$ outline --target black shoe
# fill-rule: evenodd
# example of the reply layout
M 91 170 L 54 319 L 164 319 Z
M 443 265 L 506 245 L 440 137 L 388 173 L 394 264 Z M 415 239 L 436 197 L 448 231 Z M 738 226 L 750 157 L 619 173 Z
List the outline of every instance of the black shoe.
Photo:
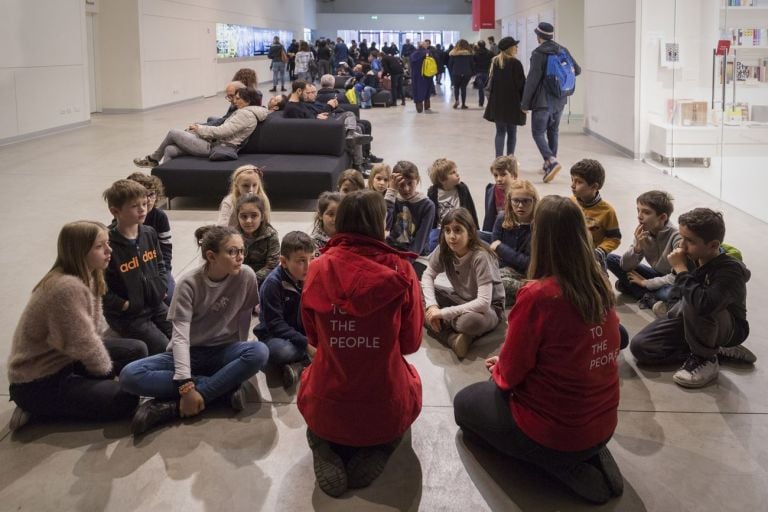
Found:
M 274 88 L 268 90 L 268 92 L 277 92 L 277 91 L 276 87 L 272 87 Z
M 369 144 L 372 140 L 372 135 L 355 133 L 346 137 L 347 142 L 352 145 L 365 145 Z
M 284 388 L 290 388 L 299 382 L 301 374 L 308 364 L 304 361 L 300 361 L 284 365 L 282 370 L 283 384 Z
M 344 493 L 348 487 L 347 475 L 343 461 L 339 455 L 333 451 L 328 441 L 321 439 L 307 428 L 307 435 L 308 443 L 313 455 L 313 466 L 317 481 L 321 490 L 330 496 L 337 497 Z
M 622 475 L 615 460 L 606 446 L 599 450 L 597 454 L 590 458 L 587 462 L 600 470 L 604 477 L 610 491 L 613 496 L 622 496 L 624 488 L 624 483 Z
M 611 492 L 605 479 L 602 471 L 587 462 L 582 462 L 567 470 L 551 473 L 577 494 L 583 498 L 593 503 L 600 504 L 606 503 L 611 497 Z
M 229 402 L 231 407 L 234 411 L 239 412 L 243 410 L 247 401 L 246 393 L 245 382 L 239 386 L 239 388 L 232 393 L 229 398 Z
M 456 109 L 459 107 L 459 102 L 457 99 L 453 104 L 453 108 Z
M 396 441 L 387 444 L 361 448 L 356 451 L 349 460 L 346 467 L 347 468 L 348 488 L 355 489 L 368 487 L 375 479 L 379 477 L 384 470 L 385 466 L 393 452 L 399 443 L 400 437 Z
M 372 153 L 368 155 L 368 161 L 372 163 L 378 163 L 383 162 L 383 158 L 378 157 Z
M 179 418 L 179 411 L 178 402 L 174 401 L 161 401 L 157 399 L 151 399 L 139 405 L 134 415 L 130 428 L 132 434 L 136 436 L 144 433 L 158 425 Z
M 285 87 L 281 87 L 281 91 L 284 92 L 286 91 L 286 88 Z
M 461 109 L 468 109 L 467 105 L 463 104 L 465 105 L 461 105 Z

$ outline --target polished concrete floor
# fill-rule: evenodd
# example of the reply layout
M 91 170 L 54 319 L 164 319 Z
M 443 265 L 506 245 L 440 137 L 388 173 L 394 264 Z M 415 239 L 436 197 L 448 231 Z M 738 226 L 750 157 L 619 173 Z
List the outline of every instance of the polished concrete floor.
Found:
M 227 410 L 207 410 L 201 417 L 158 430 L 137 441 L 128 436 L 128 422 L 109 424 L 31 424 L 11 436 L 6 426 L 13 403 L 0 401 L 0 510 L 136 511 L 141 510 L 426 510 L 522 510 L 531 511 L 595 509 L 535 470 L 464 441 L 453 421 L 452 398 L 462 386 L 487 378 L 482 358 L 499 351 L 503 328 L 481 340 L 463 362 L 426 335 L 420 351 L 410 357 L 425 382 L 423 411 L 382 475 L 371 487 L 333 500 L 316 488 L 303 420 L 295 405 L 295 392 L 285 392 L 274 374 L 251 379 L 264 399 L 259 403 L 254 392 L 246 410 L 234 416 Z M 768 358 L 766 309 L 768 264 L 764 259 L 768 225 L 640 162 L 630 160 L 564 122 L 560 156 L 567 169 L 551 184 L 543 185 L 538 172 L 540 161 L 527 128 L 521 130 L 517 152 L 522 164 L 521 176 L 538 184 L 541 194 L 569 194 L 568 166 L 583 157 L 599 158 L 608 171 L 603 196 L 616 207 L 627 247 L 635 225 L 635 197 L 642 191 L 660 187 L 674 194 L 678 213 L 700 205 L 723 210 L 728 228 L 727 241 L 740 248 L 751 271 L 748 306 L 753 333 L 747 343 L 760 359 L 754 368 L 722 368 L 718 382 L 699 391 L 687 391 L 673 384 L 670 372 L 639 370 L 629 353 L 620 361 L 621 395 L 618 427 L 610 446 L 624 474 L 625 495 L 598 509 L 629 511 L 741 511 L 764 510 L 768 499 L 768 380 L 763 364 Z M 100 194 L 113 181 L 134 171 L 131 158 L 149 153 L 169 129 L 225 111 L 226 103 L 220 96 L 135 114 L 94 116 L 90 126 L 0 148 L 0 188 L 5 248 L 0 255 L 0 330 L 0 360 L 7 360 L 12 333 L 32 287 L 54 262 L 56 234 L 64 222 L 81 218 L 109 220 Z M 391 164 L 402 158 L 416 162 L 425 180 L 427 166 L 439 156 L 455 160 L 480 209 L 493 155 L 493 126 L 483 120 L 480 108 L 455 111 L 441 94 L 431 115 L 416 114 L 412 105 L 363 112 L 374 124 L 374 152 Z M 174 271 L 177 275 L 198 263 L 192 230 L 215 219 L 216 199 L 209 202 L 178 201 L 169 213 L 174 234 Z M 294 229 L 310 230 L 312 204 L 275 200 L 274 224 L 281 234 Z M 632 334 L 651 320 L 650 313 L 622 303 L 618 312 Z M 7 396 L 7 375 L 0 371 L 0 395 Z

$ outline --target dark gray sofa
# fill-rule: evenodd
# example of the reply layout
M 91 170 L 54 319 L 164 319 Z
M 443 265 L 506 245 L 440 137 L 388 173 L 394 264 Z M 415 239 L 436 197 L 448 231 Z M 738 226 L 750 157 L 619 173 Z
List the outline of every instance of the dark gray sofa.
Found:
M 335 190 L 338 175 L 348 167 L 348 157 L 345 151 L 345 128 L 343 122 L 334 120 L 322 121 L 307 119 L 285 119 L 280 111 L 269 115 L 265 121 L 260 123 L 241 149 L 238 160 L 230 161 L 211 161 L 205 158 L 186 156 L 175 158 L 153 169 L 151 173 L 162 180 L 168 200 L 181 196 L 204 197 L 223 197 L 229 190 L 229 179 L 233 171 L 241 165 L 252 164 L 263 169 L 265 187 L 269 198 L 316 198 L 322 191 Z

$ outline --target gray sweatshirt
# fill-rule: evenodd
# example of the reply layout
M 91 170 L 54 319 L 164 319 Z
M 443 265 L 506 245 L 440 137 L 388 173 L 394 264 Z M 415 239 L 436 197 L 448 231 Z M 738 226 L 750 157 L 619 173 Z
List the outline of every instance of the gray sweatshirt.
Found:
M 667 259 L 667 255 L 681 244 L 681 238 L 677 228 L 669 223 L 655 236 L 650 235 L 642 241 L 638 248 L 640 252 L 635 252 L 635 243 L 621 256 L 620 263 L 621 269 L 627 272 L 634 270 L 645 258 L 651 267 L 662 276 L 648 279 L 645 286 L 649 290 L 656 290 L 666 285 L 673 285 L 675 277 L 671 272 L 671 268 Z
M 258 289 L 255 272 L 244 264 L 238 274 L 229 276 L 221 282 L 214 282 L 207 277 L 202 266 L 183 275 L 178 282 L 168 313 L 168 318 L 173 324 L 172 336 L 168 349 L 173 351 L 175 366 L 174 380 L 178 380 L 191 378 L 190 359 L 190 346 L 209 346 L 247 340 L 250 333 L 251 316 L 254 308 L 258 303 Z

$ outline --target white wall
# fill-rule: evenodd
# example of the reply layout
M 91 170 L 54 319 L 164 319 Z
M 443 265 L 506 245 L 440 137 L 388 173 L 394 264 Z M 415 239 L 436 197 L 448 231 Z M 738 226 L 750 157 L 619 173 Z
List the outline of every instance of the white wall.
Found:
M 378 20 L 372 20 L 369 14 L 359 14 L 349 13 L 329 14 L 317 13 L 317 36 L 335 37 L 338 30 L 399 30 L 403 31 L 416 30 L 428 30 L 459 31 L 461 37 L 474 42 L 479 36 L 477 32 L 472 31 L 472 24 L 471 15 L 452 15 L 426 14 L 424 20 L 419 20 L 416 14 L 378 14 Z
M 586 91 L 585 102 L 585 126 L 589 131 L 610 141 L 633 154 L 638 154 L 637 128 L 638 110 L 638 74 L 636 69 L 637 5 L 636 0 L 585 0 L 584 23 L 584 60 L 582 64 L 584 78 L 582 82 Z
M 519 56 L 527 75 L 529 66 L 531 53 L 538 45 L 534 30 L 539 22 L 545 21 L 553 24 L 555 28 L 555 40 L 567 47 L 576 61 L 584 68 L 584 2 L 589 0 L 496 0 L 496 17 L 501 23 L 501 36 L 511 36 L 520 41 L 519 47 Z M 571 114 L 579 119 L 584 113 L 585 80 L 578 77 L 575 94 L 570 98 L 569 106 Z
M 270 77 L 268 60 L 264 56 L 225 62 L 217 62 L 215 32 L 216 23 L 229 23 L 292 31 L 296 38 L 302 38 L 304 28 L 315 28 L 315 0 L 261 0 L 257 2 L 243 0 L 103 0 L 100 10 L 100 31 L 102 35 L 100 56 L 103 72 L 100 76 L 104 111 L 140 110 L 203 96 L 212 96 L 222 89 L 240 67 L 250 67 L 256 70 L 259 81 L 267 81 Z
M 0 5 L 0 141 L 10 139 L 24 135 L 88 121 L 89 115 L 87 79 L 88 75 L 86 46 L 85 13 L 81 0 L 59 0 L 52 2 L 21 0 L 5 0 Z

